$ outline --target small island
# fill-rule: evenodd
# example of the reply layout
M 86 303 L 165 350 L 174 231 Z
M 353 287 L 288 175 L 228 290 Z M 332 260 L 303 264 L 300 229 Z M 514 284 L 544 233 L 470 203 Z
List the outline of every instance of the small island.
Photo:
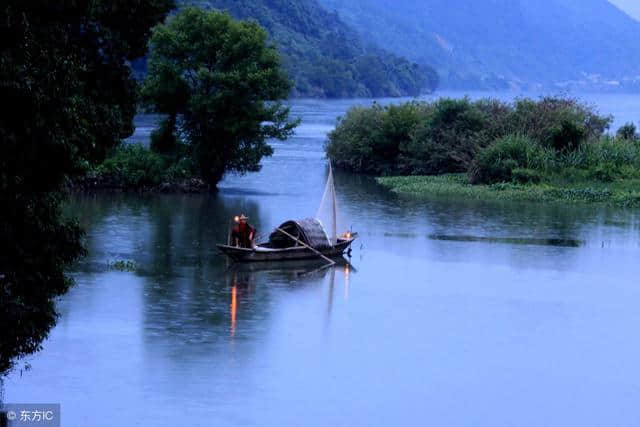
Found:
M 538 100 L 523 98 L 510 103 L 489 99 L 477 100 L 443 98 L 433 102 L 409 102 L 401 105 L 353 107 L 330 134 L 325 148 L 328 156 L 337 168 L 376 176 L 379 183 L 398 194 L 422 197 L 455 197 L 542 202 L 556 201 L 605 203 L 620 206 L 640 206 L 640 139 L 632 122 L 624 125 L 613 136 L 609 131 L 613 117 L 599 115 L 592 106 L 569 97 L 544 97 Z

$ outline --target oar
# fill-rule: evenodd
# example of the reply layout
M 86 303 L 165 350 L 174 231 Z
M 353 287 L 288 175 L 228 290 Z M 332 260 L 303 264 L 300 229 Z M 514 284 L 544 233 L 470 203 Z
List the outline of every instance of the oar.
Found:
M 299 274 L 298 277 L 306 277 L 324 270 L 325 269 L 332 267 L 335 265 L 335 261 L 334 264 L 325 264 L 318 268 L 311 271 Z
M 303 246 L 309 249 L 332 265 L 336 264 L 336 262 L 327 257 L 319 251 L 303 242 L 294 236 L 280 228 L 276 228 L 276 229 L 294 240 L 299 243 Z

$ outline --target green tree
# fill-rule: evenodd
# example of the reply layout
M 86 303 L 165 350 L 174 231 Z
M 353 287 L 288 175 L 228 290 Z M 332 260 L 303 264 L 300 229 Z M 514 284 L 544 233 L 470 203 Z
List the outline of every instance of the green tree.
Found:
M 598 115 L 593 106 L 585 104 L 573 98 L 551 97 L 544 97 L 537 101 L 525 98 L 516 100 L 512 114 L 508 119 L 510 127 L 510 133 L 525 134 L 546 148 L 553 148 L 559 151 L 573 151 L 586 142 L 596 142 L 610 126 L 613 117 Z
M 281 68 L 278 54 L 274 46 L 268 45 L 266 32 L 255 22 L 235 21 L 228 14 L 189 7 L 154 29 L 151 39 L 151 53 L 148 64 L 149 71 L 142 90 L 143 100 L 158 111 L 169 115 L 169 120 L 162 125 L 167 126 L 175 115 L 180 115 L 177 125 L 190 147 L 202 178 L 213 187 L 230 171 L 242 173 L 259 170 L 261 158 L 272 154 L 273 150 L 267 143 L 268 138 L 287 139 L 298 122 L 289 120 L 289 109 L 279 101 L 287 96 L 292 85 Z
M 429 113 L 430 105 L 418 102 L 409 102 L 404 104 L 384 106 L 375 103 L 370 107 L 352 107 L 343 118 L 339 118 L 336 128 L 329 134 L 325 149 L 328 156 L 335 167 L 356 172 L 379 174 L 389 174 L 398 172 L 398 156 L 401 148 L 408 143 L 414 130 Z
M 132 133 L 136 86 L 127 62 L 144 54 L 152 26 L 161 21 L 173 5 L 171 0 L 127 0 L 31 1 L 5 0 L 0 7 L 0 98 L 6 107 L 0 117 L 0 283 L 0 373 L 10 368 L 14 358 L 36 350 L 57 318 L 52 298 L 65 292 L 71 284 L 63 269 L 84 252 L 81 242 L 82 232 L 75 221 L 63 218 L 60 207 L 63 199 L 62 188 L 66 180 L 83 173 L 91 162 L 99 161 L 124 138 Z
M 621 139 L 628 140 L 633 140 L 637 138 L 637 129 L 634 123 L 630 122 L 629 123 L 625 123 L 622 127 L 619 128 L 617 132 L 617 136 Z
M 428 175 L 455 172 L 463 172 L 468 169 L 478 149 L 488 145 L 491 141 L 491 126 L 488 116 L 479 108 L 467 98 L 461 99 L 453 99 L 443 98 L 433 102 L 433 108 L 424 120 L 414 130 L 409 141 L 401 146 L 400 156 L 403 166 L 403 173 Z

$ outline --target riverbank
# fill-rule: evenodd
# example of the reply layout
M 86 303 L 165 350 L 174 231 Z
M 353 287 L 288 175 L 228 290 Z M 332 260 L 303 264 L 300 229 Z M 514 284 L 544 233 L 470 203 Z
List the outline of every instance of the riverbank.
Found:
M 607 183 L 595 181 L 587 181 L 568 183 L 557 180 L 544 181 L 536 184 L 503 183 L 471 185 L 467 174 L 446 174 L 435 176 L 413 176 L 381 177 L 376 180 L 384 187 L 391 191 L 400 195 L 425 198 L 434 197 L 457 197 L 466 199 L 544 202 L 599 203 L 623 207 L 640 207 L 640 179 L 627 179 Z
M 188 178 L 172 178 L 156 183 L 135 184 L 119 175 L 113 174 L 94 174 L 78 178 L 69 183 L 67 190 L 73 193 L 125 193 L 129 192 L 148 193 L 164 193 L 191 194 L 206 193 L 210 191 L 210 187 L 205 182 L 199 178 L 194 177 Z

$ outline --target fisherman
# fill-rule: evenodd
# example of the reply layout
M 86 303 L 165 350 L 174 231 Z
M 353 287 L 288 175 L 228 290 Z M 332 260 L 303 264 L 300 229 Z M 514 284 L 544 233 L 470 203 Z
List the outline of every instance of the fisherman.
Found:
M 232 239 L 233 243 L 236 247 L 247 248 L 254 248 L 255 228 L 246 222 L 250 219 L 243 214 L 240 215 L 235 217 L 234 219 L 237 224 L 232 231 Z

